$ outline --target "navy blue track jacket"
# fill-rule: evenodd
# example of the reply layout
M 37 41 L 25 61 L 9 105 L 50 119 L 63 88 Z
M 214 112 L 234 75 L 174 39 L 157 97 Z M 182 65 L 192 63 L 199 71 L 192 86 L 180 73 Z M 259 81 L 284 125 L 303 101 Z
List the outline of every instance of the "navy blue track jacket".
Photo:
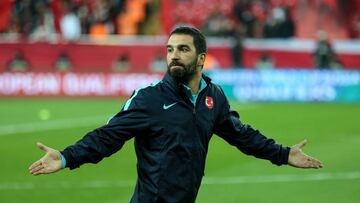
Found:
M 203 76 L 208 86 L 199 93 L 195 107 L 185 93 L 183 86 L 175 82 L 167 73 L 163 80 L 144 88 L 136 90 L 120 112 L 115 115 L 107 124 L 88 133 L 74 145 L 68 147 L 61 152 L 66 160 L 67 167 L 74 169 L 85 163 L 96 163 L 121 149 L 125 141 L 135 137 L 135 148 L 138 161 L 137 166 L 138 178 L 136 186 L 131 202 L 136 203 L 153 203 L 157 202 L 176 203 L 189 203 L 194 202 L 204 173 L 205 161 L 208 149 L 208 144 L 213 134 L 216 134 L 246 154 L 268 160 L 277 165 L 287 164 L 289 148 L 275 143 L 273 139 L 268 139 L 259 132 L 248 125 L 241 123 L 238 113 L 230 110 L 229 104 L 221 88 L 211 82 L 210 78 Z

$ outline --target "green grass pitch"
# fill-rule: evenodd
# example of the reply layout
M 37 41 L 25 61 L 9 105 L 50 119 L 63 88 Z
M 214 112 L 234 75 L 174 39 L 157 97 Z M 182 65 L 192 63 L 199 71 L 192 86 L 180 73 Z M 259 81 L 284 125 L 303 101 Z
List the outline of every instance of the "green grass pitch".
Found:
M 278 167 L 266 161 L 247 156 L 214 135 L 210 144 L 204 180 L 198 195 L 197 202 L 202 203 L 274 202 L 309 203 L 315 202 L 338 203 L 360 203 L 360 104 L 296 103 L 292 104 L 276 103 L 239 103 L 233 102 L 232 107 L 240 113 L 242 121 L 262 131 L 266 136 L 274 138 L 277 142 L 287 145 L 292 145 L 307 137 L 308 144 L 303 151 L 322 160 L 325 167 L 319 170 L 304 170 L 286 166 Z M 121 109 L 124 100 L 114 98 L 110 99 L 70 99 L 66 98 L 30 99 L 9 99 L 1 98 L 0 105 L 0 203 L 22 202 L 33 203 L 62 203 L 66 202 L 85 203 L 115 203 L 130 202 L 136 178 L 136 159 L 132 140 L 127 143 L 119 152 L 96 165 L 88 164 L 72 171 L 66 169 L 51 175 L 32 176 L 28 172 L 28 166 L 44 154 L 36 148 L 35 142 L 39 141 L 53 148 L 62 149 L 82 137 L 86 132 L 104 124 L 108 118 Z

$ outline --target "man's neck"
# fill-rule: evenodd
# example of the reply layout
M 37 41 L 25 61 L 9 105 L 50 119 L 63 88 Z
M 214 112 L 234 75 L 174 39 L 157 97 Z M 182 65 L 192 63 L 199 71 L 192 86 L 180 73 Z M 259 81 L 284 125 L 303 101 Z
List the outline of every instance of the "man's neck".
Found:
M 202 76 L 202 72 L 200 71 L 196 73 L 192 79 L 188 82 L 187 86 L 190 87 L 192 94 L 197 94 L 199 90 L 200 83 Z

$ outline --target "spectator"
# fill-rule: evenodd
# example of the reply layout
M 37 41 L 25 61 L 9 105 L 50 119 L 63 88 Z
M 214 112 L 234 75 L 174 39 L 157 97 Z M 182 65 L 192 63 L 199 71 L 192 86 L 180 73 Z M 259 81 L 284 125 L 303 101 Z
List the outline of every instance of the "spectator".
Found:
M 65 15 L 61 18 L 60 23 L 60 24 L 62 35 L 66 41 L 76 41 L 80 38 L 81 34 L 81 26 L 80 21 L 76 14 L 74 9 L 70 8 L 70 5 L 69 5 L 65 3 L 64 5 L 64 9 Z
M 85 5 L 80 5 L 78 9 L 77 10 L 77 17 L 78 17 L 80 22 L 80 26 L 81 34 L 85 34 L 89 33 L 90 28 L 91 24 L 92 17 L 88 7 Z
M 32 20 L 34 16 L 32 10 L 33 5 L 31 1 L 27 0 L 28 1 L 16 1 L 13 8 L 12 14 L 12 18 L 11 22 L 18 24 L 16 25 L 10 25 L 11 29 L 8 31 L 14 31 L 20 33 L 25 37 L 29 36 L 31 32 L 33 27 Z
M 251 10 L 251 6 L 252 2 L 248 0 L 236 0 L 236 1 L 233 7 L 233 12 L 235 19 L 240 25 L 244 31 L 245 35 L 245 37 L 250 37 L 250 38 L 254 37 L 254 27 L 256 22 L 256 18 Z
M 102 40 L 106 38 L 107 35 L 111 34 L 111 30 L 112 30 L 111 26 L 108 25 L 112 25 L 105 22 L 100 21 L 96 22 L 90 26 L 89 35 L 90 35 L 92 39 L 98 40 Z
M 93 15 L 93 21 L 89 29 L 89 33 L 92 38 L 98 39 L 102 39 L 106 36 L 110 34 L 114 33 L 114 25 L 112 21 L 110 21 L 110 15 L 109 17 L 110 7 L 110 3 L 107 1 L 102 0 L 100 1 L 96 1 L 95 4 L 95 9 Z
M 229 18 L 228 18 L 220 12 L 218 11 L 216 11 L 207 18 L 203 27 L 203 30 L 206 35 L 211 36 L 225 37 L 231 35 L 232 33 L 233 27 L 232 23 Z
M 265 38 L 280 38 L 281 34 L 281 26 L 284 21 L 285 21 L 286 17 L 285 11 L 281 8 L 280 7 L 276 7 L 272 9 L 271 14 L 272 15 L 269 15 L 266 23 L 264 29 L 264 34 Z
M 274 66 L 274 62 L 272 58 L 269 54 L 265 53 L 263 53 L 260 57 L 258 61 L 257 61 L 255 66 L 256 66 L 257 69 L 272 69 Z
M 29 37 L 33 40 L 38 41 L 46 40 L 44 41 L 52 41 L 56 40 L 54 24 L 54 20 L 53 15 L 47 4 L 43 2 L 39 2 L 36 6 L 37 20 L 36 19 L 37 22 L 34 29 Z
M 73 67 L 73 66 L 69 57 L 68 58 L 68 54 L 65 52 L 61 52 L 56 61 L 55 62 L 54 66 L 57 71 L 62 72 L 66 72 L 70 71 Z
M 150 68 L 152 72 L 166 72 L 166 67 L 167 67 L 165 59 L 163 54 L 162 53 L 158 53 L 153 60 L 150 65 Z
M 283 20 L 280 24 L 280 35 L 279 37 L 283 38 L 287 38 L 294 37 L 295 33 L 295 25 L 294 21 L 293 21 L 290 13 L 290 9 L 286 7 L 286 8 L 283 9 L 285 14 L 284 22 Z
M 13 72 L 21 72 L 28 71 L 30 67 L 30 65 L 29 63 L 25 58 L 22 51 L 18 50 L 17 50 L 13 58 L 8 64 L 8 69 Z
M 112 71 L 117 72 L 123 72 L 128 71 L 130 67 L 129 56 L 126 54 L 122 54 L 124 55 L 121 55 L 113 62 L 112 67 Z
M 331 68 L 333 64 L 342 64 L 338 61 L 336 56 L 336 55 L 329 41 L 328 42 L 327 34 L 324 32 L 322 31 L 318 33 L 318 40 L 314 54 L 314 59 L 316 67 L 320 69 L 324 69 Z M 334 63 L 336 61 L 337 61 L 339 62 Z
M 264 34 L 265 38 L 286 38 L 293 37 L 295 34 L 295 25 L 292 19 L 290 14 L 290 10 L 288 8 L 278 7 L 274 7 L 272 11 L 270 16 L 269 16 L 264 28 Z
M 233 65 L 235 68 L 239 68 L 242 67 L 243 57 L 243 42 L 244 34 L 242 31 L 240 26 L 235 26 L 232 33 L 232 37 L 233 43 L 232 42 L 231 52 Z

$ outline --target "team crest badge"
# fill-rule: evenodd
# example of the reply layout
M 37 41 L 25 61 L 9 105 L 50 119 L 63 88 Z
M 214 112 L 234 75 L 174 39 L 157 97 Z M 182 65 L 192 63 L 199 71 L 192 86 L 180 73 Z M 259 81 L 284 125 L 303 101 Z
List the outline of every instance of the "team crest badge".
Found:
M 212 97 L 208 96 L 206 96 L 205 102 L 206 106 L 210 109 L 212 109 L 214 104 L 213 99 Z

